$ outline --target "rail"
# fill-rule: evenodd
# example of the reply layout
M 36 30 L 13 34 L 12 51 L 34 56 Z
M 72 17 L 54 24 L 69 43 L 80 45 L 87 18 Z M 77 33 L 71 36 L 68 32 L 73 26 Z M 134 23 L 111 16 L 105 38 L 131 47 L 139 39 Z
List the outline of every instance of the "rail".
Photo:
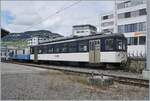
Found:
M 82 74 L 91 75 L 102 75 L 110 77 L 113 77 L 115 81 L 120 83 L 132 85 L 136 86 L 145 87 L 149 87 L 149 80 L 145 79 L 138 78 L 132 77 L 123 76 L 116 74 L 104 73 L 102 74 L 98 72 L 94 72 L 90 71 L 87 69 L 86 68 L 83 72 L 83 70 L 79 70 L 79 67 L 78 69 L 68 68 L 59 68 L 62 66 L 54 66 L 42 65 L 30 63 L 14 62 L 8 62 L 10 63 L 22 65 L 35 67 L 49 69 L 57 70 L 65 72 L 74 73 Z

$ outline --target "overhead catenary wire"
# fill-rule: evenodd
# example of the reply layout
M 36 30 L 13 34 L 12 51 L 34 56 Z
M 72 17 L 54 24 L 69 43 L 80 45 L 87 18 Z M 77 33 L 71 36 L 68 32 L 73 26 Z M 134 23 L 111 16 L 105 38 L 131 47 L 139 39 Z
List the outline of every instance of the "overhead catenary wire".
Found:
M 81 2 L 81 0 L 78 1 L 66 7 L 62 8 L 58 10 L 53 14 L 49 16 L 35 24 L 26 29 L 27 30 L 33 28 L 35 26 L 40 24 L 44 21 L 55 16 L 56 15 L 72 7 Z

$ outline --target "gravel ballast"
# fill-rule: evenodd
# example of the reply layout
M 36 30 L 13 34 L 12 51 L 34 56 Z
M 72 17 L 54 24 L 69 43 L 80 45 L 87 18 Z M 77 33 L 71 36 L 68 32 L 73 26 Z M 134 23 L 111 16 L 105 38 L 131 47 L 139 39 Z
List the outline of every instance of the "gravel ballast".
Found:
M 88 77 L 84 75 L 79 75 L 81 76 L 76 75 L 66 74 L 62 72 L 51 70 L 46 71 L 36 70 L 37 71 L 31 70 L 35 72 L 26 72 L 16 73 L 18 72 L 12 73 L 8 72 L 2 73 L 1 78 L 1 94 L 2 100 L 143 100 L 148 99 L 149 92 L 149 88 L 139 87 L 129 85 L 125 85 L 117 83 L 116 82 L 112 85 L 106 88 L 102 87 L 90 86 L 92 85 L 88 83 Z M 4 65 L 2 65 L 2 68 L 4 68 Z M 5 64 L 5 66 L 9 66 L 7 65 Z

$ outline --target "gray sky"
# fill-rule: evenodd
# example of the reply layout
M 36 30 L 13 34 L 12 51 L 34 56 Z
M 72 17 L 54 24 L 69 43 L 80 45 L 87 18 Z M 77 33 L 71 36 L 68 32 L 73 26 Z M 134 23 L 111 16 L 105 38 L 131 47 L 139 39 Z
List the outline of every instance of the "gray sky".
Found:
M 2 27 L 10 31 L 11 32 L 22 32 L 30 30 L 45 30 L 43 29 L 49 30 L 56 33 L 59 33 L 65 36 L 68 36 L 72 34 L 72 27 L 73 25 L 86 24 L 91 24 L 97 26 L 95 27 L 99 27 L 99 21 L 98 16 L 103 13 L 106 12 L 112 11 L 113 9 L 113 1 L 82 1 L 70 8 L 65 10 L 60 13 L 57 14 L 52 17 L 51 15 L 52 15 L 57 11 L 62 8 L 68 7 L 70 5 L 78 1 L 2 1 L 1 4 L 1 23 Z M 38 22 L 42 22 L 41 23 L 37 25 Z

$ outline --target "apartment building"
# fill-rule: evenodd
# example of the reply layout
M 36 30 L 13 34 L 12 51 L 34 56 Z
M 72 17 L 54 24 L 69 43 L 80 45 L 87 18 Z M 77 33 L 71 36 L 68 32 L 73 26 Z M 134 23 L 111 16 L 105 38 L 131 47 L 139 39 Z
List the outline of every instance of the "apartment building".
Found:
M 27 39 L 28 46 L 37 45 L 40 43 L 47 42 L 51 40 L 50 38 L 44 37 L 40 37 L 37 36 Z
M 88 24 L 84 25 L 77 25 L 73 26 L 73 29 L 72 30 L 73 36 L 82 36 L 93 35 L 97 33 L 97 28 L 95 26 Z
M 113 27 L 113 33 L 115 29 L 116 30 L 117 30 L 116 32 L 122 33 L 127 37 L 128 43 L 128 55 L 131 57 L 145 57 L 146 39 L 146 18 L 147 14 L 146 7 L 146 1 L 142 0 L 124 0 L 120 1 L 117 1 L 113 4 L 115 4 L 114 12 L 113 10 L 111 14 L 110 12 L 109 15 L 112 14 L 113 16 L 113 18 L 110 18 L 114 20 Z M 104 20 L 103 21 L 101 21 L 101 25 L 101 30 L 105 29 L 104 28 L 102 25 L 104 24 L 102 22 L 105 20 L 103 19 L 100 20 Z M 109 20 L 110 25 L 106 25 L 108 26 L 112 26 L 112 25 Z M 105 27 L 106 31 L 108 29 L 109 31 L 109 28 Z M 103 14 L 101 17 L 102 18 L 104 18 Z M 116 22 L 116 27 L 115 25 Z
M 114 32 L 114 14 L 111 12 L 105 12 L 107 13 L 103 13 L 101 16 L 100 21 L 100 32 L 109 31 Z

